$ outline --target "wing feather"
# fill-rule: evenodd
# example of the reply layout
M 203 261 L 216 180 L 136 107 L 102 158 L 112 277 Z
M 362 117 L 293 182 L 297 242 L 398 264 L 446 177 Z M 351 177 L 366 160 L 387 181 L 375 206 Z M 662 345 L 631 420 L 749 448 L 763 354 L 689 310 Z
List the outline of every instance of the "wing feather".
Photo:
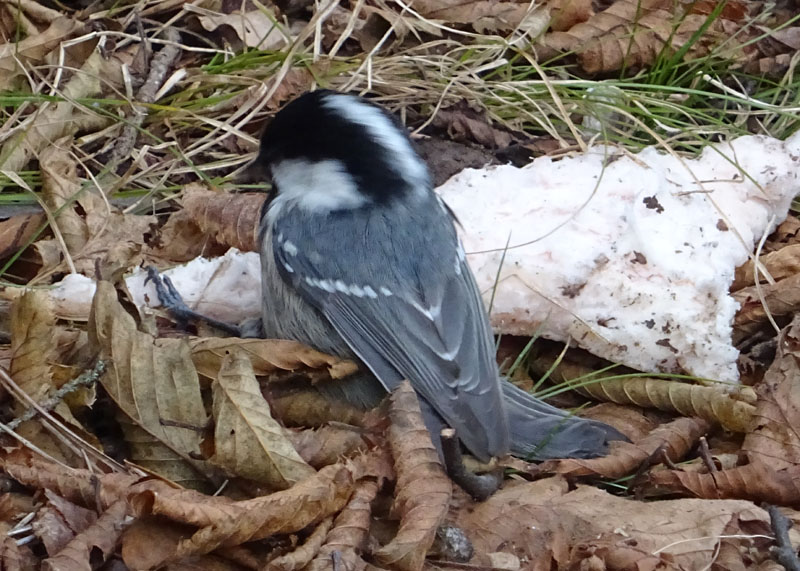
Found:
M 276 224 L 273 233 L 281 238 L 272 242 L 278 268 L 290 265 L 292 272 L 282 272 L 282 277 L 321 312 L 352 350 L 390 391 L 403 379 L 408 378 L 414 388 L 455 430 L 468 449 L 481 459 L 505 453 L 509 445 L 509 432 L 488 320 L 474 279 L 464 261 L 458 258 L 458 244 L 452 221 L 436 204 L 425 213 L 434 219 L 419 221 L 416 232 L 402 234 L 400 241 L 381 248 L 381 244 L 364 247 L 365 235 L 352 232 L 355 222 L 331 217 L 313 238 L 300 223 Z M 357 252 L 356 263 L 349 266 L 340 264 L 342 248 Z M 382 215 L 380 220 L 367 221 L 366 232 L 377 223 L 391 226 L 394 216 Z M 291 240 L 291 255 L 281 244 Z M 438 246 L 438 250 L 430 251 L 431 244 Z

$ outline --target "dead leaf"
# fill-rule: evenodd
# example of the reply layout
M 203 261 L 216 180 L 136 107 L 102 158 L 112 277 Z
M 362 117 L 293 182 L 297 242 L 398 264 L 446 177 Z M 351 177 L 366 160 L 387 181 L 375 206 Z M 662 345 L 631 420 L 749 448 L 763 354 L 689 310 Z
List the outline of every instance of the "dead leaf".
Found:
M 280 371 L 308 372 L 321 370 L 328 372 L 333 379 L 344 377 L 358 370 L 356 363 L 325 354 L 295 341 L 251 338 L 247 339 L 205 337 L 189 339 L 192 355 L 192 359 L 199 373 L 213 379 L 218 373 L 226 353 L 234 350 L 243 352 L 249 359 L 256 375 L 265 376 Z
M 228 473 L 253 480 L 275 488 L 284 489 L 314 474 L 314 470 L 299 455 L 286 435 L 285 430 L 270 414 L 270 407 L 262 395 L 249 360 L 242 352 L 232 351 L 223 362 L 213 388 L 213 415 L 215 422 L 215 454 L 210 460 L 225 469 Z
M 328 532 L 323 545 L 318 554 L 307 568 L 307 571 L 328 571 L 334 553 L 338 553 L 346 568 L 355 570 L 366 568 L 366 563 L 359 557 L 366 547 L 370 529 L 372 512 L 371 504 L 377 495 L 379 488 L 379 483 L 371 478 L 359 482 L 348 504 L 337 516 L 333 523 L 332 529 Z
M 691 494 L 699 498 L 732 498 L 747 499 L 752 501 L 800 508 L 800 466 L 795 465 L 778 471 L 760 460 L 746 465 L 726 470 L 722 470 L 712 473 L 700 473 L 692 471 L 661 470 L 650 475 L 650 482 L 664 490 L 677 491 Z
M 605 457 L 590 459 L 573 459 L 549 460 L 540 465 L 542 472 L 551 472 L 572 477 L 592 475 L 600 475 L 612 479 L 624 477 L 634 471 L 662 446 L 666 446 L 665 451 L 669 458 L 675 462 L 680 461 L 693 447 L 701 436 L 706 435 L 710 425 L 701 419 L 693 418 L 680 418 L 656 428 L 646 437 L 635 443 L 617 441 L 611 443 L 609 454 Z
M 603 378 L 614 376 L 614 372 L 597 374 L 591 363 L 585 364 L 569 357 L 559 360 L 556 353 L 549 351 L 540 353 L 536 364 L 537 370 L 547 370 L 553 367 L 549 372 L 556 381 L 571 384 L 576 392 L 601 401 L 609 401 L 619 404 L 630 404 L 645 408 L 654 408 L 666 412 L 698 417 L 719 424 L 729 431 L 746 432 L 751 428 L 754 406 L 746 400 L 746 391 L 734 392 L 726 385 L 701 386 L 665 379 L 641 377 L 625 378 Z M 584 379 L 579 383 L 571 383 L 570 379 Z M 614 425 L 613 419 L 607 419 Z
M 29 290 L 16 300 L 12 308 L 12 355 L 10 373 L 16 383 L 34 401 L 38 403 L 53 389 L 51 367 L 53 359 L 55 317 L 50 299 L 46 292 L 39 290 Z M 16 414 L 20 414 L 29 408 L 29 404 L 19 401 L 16 406 Z
M 69 468 L 33 457 L 20 458 L 12 455 L 4 455 L 0 464 L 5 472 L 25 486 L 48 489 L 53 493 L 63 497 L 71 502 L 100 511 L 106 508 L 132 490 L 133 486 L 142 480 L 141 476 L 122 473 L 97 474 L 89 470 Z M 162 485 L 162 482 L 147 482 L 149 486 Z
M 800 384 L 800 367 L 797 362 L 800 357 L 800 317 L 796 316 L 791 325 L 782 331 L 778 344 L 778 354 L 762 380 L 756 387 L 758 398 L 755 415 L 756 425 L 745 437 L 742 448 L 751 462 L 762 462 L 777 470 L 800 465 Z
M 128 510 L 127 503 L 123 500 L 119 500 L 110 506 L 94 523 L 78 534 L 56 555 L 42 561 L 42 571 L 92 571 L 93 567 L 90 563 L 90 556 L 93 561 L 98 558 L 101 562 L 114 552 L 120 536 L 125 527 Z
M 266 195 L 259 193 L 241 193 L 237 194 L 213 192 L 198 184 L 184 187 L 183 205 L 204 235 L 212 236 L 219 243 L 234 247 L 242 251 L 258 251 L 258 233 L 261 211 Z
M 547 4 L 550 8 L 551 16 L 550 30 L 555 31 L 565 31 L 580 23 L 585 22 L 591 18 L 595 13 L 592 0 L 553 0 Z
M 303 544 L 298 547 L 293 551 L 276 558 L 269 562 L 266 567 L 266 571 L 292 571 L 304 569 L 319 552 L 322 545 L 332 525 L 333 520 L 329 517 L 321 522 L 312 532 Z
M 513 141 L 512 135 L 506 131 L 492 126 L 485 110 L 474 110 L 467 101 L 462 100 L 457 104 L 441 110 L 434 117 L 432 126 L 446 129 L 449 138 L 458 141 L 473 141 L 492 149 L 503 149 L 509 146 Z
M 615 496 L 591 486 L 579 486 L 573 492 L 561 477 L 533 482 L 508 485 L 485 502 L 464 508 L 456 521 L 469 535 L 477 552 L 511 551 L 528 561 L 531 568 L 582 568 L 596 558 L 593 568 L 626 568 L 645 569 L 666 568 L 697 569 L 712 565 L 722 532 L 732 520 L 747 522 L 747 526 L 737 529 L 739 534 L 752 529 L 753 522 L 761 522 L 761 526 L 769 526 L 767 513 L 750 502 L 739 500 L 707 500 L 685 499 L 645 503 Z M 762 549 L 769 545 L 770 539 L 763 539 Z
M 264 539 L 273 535 L 292 533 L 318 523 L 342 509 L 351 495 L 355 483 L 351 469 L 339 463 L 323 469 L 289 489 L 249 500 L 234 502 L 218 497 L 212 497 L 190 491 L 160 492 L 156 493 L 146 490 L 132 496 L 130 500 L 139 516 L 146 514 L 160 515 L 175 521 L 202 527 L 191 538 L 180 542 L 176 556 L 183 557 L 210 552 L 222 546 L 235 546 L 244 542 Z
M 13 255 L 22 248 L 28 245 L 28 243 L 36 234 L 45 222 L 45 218 L 44 214 L 39 213 L 37 214 L 28 214 L 13 216 L 4 220 L 0 221 L 0 259 L 6 259 Z
M 116 289 L 108 282 L 100 281 L 97 286 L 89 321 L 90 343 L 99 353 L 101 358 L 113 364 L 102 378 L 101 382 L 111 397 L 134 425 L 145 432 L 140 436 L 147 439 L 147 445 L 139 448 L 143 456 L 134 457 L 134 461 L 157 472 L 161 461 L 165 456 L 170 459 L 168 464 L 175 469 L 174 454 L 183 459 L 183 467 L 177 481 L 198 484 L 198 473 L 209 476 L 212 472 L 204 462 L 193 459 L 200 456 L 200 442 L 207 419 L 201 396 L 198 376 L 192 363 L 188 344 L 183 339 L 156 339 L 146 333 L 138 331 L 133 318 L 124 309 L 117 299 Z M 167 477 L 177 478 L 174 469 Z M 127 438 L 133 438 L 133 434 L 129 429 Z
M 406 571 L 421 571 L 426 555 L 434 540 L 436 531 L 446 515 L 452 491 L 452 485 L 439 460 L 438 454 L 431 441 L 430 435 L 423 421 L 417 396 L 408 381 L 404 381 L 393 393 L 391 397 L 389 440 L 395 462 L 397 478 L 393 512 L 400 517 L 400 528 L 391 542 L 374 553 L 376 560 L 383 565 Z
M 46 548 L 48 555 L 53 556 L 62 550 L 76 535 L 95 523 L 97 519 L 97 512 L 78 505 L 46 489 L 45 493 L 48 503 L 36 513 L 36 518 L 31 526 Z
M 76 211 L 74 207 L 82 186 L 78 179 L 76 161 L 67 151 L 72 143 L 72 137 L 64 137 L 42 150 L 39 157 L 42 174 L 42 193 L 45 201 L 53 213 L 57 226 L 70 254 L 75 255 L 83 249 L 89 237 L 89 231 L 86 224 Z
M 121 64 L 116 52 L 107 59 L 97 49 L 89 57 L 80 69 L 62 87 L 64 100 L 50 105 L 35 116 L 35 120 L 24 130 L 7 139 L 0 149 L 0 162 L 5 172 L 16 172 L 23 170 L 29 159 L 37 155 L 53 141 L 80 131 L 104 127 L 111 121 L 105 116 L 79 112 L 73 101 L 97 96 L 102 92 L 100 79 L 117 86 L 123 87 Z
M 324 425 L 317 429 L 309 429 L 296 432 L 292 431 L 288 432 L 287 436 L 300 456 L 311 466 L 318 469 L 324 466 L 332 464 L 338 461 L 343 457 L 350 456 L 357 451 L 364 449 L 367 445 L 364 430 L 356 427 L 351 427 L 341 423 L 334 425 Z
M 44 63 L 44 58 L 57 48 L 61 42 L 74 35 L 80 34 L 84 29 L 84 24 L 74 19 L 64 16 L 53 20 L 48 27 L 41 32 L 33 34 L 16 42 L 9 42 L 0 44 L 0 91 L 12 90 L 15 86 L 14 80 L 19 76 L 24 74 L 23 69 L 35 67 Z
M 268 6 L 261 5 L 257 9 L 244 12 L 236 10 L 231 13 L 215 13 L 209 10 L 203 10 L 202 15 L 198 15 L 197 19 L 206 32 L 217 32 L 224 36 L 237 52 L 245 48 L 251 48 L 261 50 L 278 50 L 286 46 L 289 38 L 286 34 L 281 31 L 282 24 Z M 232 41 L 235 37 L 239 41 Z
M 414 9 L 427 18 L 441 21 L 452 24 L 468 24 L 479 33 L 490 32 L 508 32 L 520 29 L 528 31 L 533 38 L 546 29 L 548 19 L 545 10 L 531 10 L 528 2 L 518 2 L 475 0 L 421 0 L 414 3 Z
M 741 306 L 734 319 L 733 344 L 737 345 L 743 340 L 763 328 L 772 327 L 767 320 L 767 310 L 764 306 L 765 303 L 770 315 L 779 322 L 786 323 L 786 317 L 796 312 L 800 305 L 800 274 L 796 274 L 773 284 L 764 284 L 758 287 L 752 286 L 744 288 L 731 295 Z
M 759 257 L 759 262 L 765 268 L 759 270 L 759 283 L 766 283 L 765 272 L 777 281 L 790 277 L 800 272 L 800 244 L 791 244 L 782 248 Z M 732 292 L 755 284 L 755 271 L 753 261 L 750 260 L 736 269 L 734 280 L 730 288 Z

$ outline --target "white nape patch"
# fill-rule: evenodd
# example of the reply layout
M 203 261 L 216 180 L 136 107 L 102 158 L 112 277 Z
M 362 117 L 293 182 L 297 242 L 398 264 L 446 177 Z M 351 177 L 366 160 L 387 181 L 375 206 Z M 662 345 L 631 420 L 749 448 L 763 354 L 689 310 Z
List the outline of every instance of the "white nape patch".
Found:
M 363 206 L 369 200 L 360 190 L 341 162 L 336 160 L 328 160 L 312 162 L 300 159 L 291 159 L 278 162 L 272 168 L 273 179 L 278 189 L 278 195 L 270 209 L 275 213 L 285 204 L 290 204 L 310 212 L 321 213 Z
M 323 105 L 329 109 L 333 110 L 349 121 L 364 126 L 374 140 L 391 154 L 397 167 L 396 171 L 405 181 L 414 186 L 419 185 L 423 187 L 429 183 L 428 169 L 414 151 L 408 140 L 393 122 L 379 109 L 353 96 L 344 94 L 332 94 L 323 98 Z
M 291 256 L 296 256 L 298 252 L 297 246 L 292 242 L 288 240 L 282 243 L 282 247 L 285 252 Z

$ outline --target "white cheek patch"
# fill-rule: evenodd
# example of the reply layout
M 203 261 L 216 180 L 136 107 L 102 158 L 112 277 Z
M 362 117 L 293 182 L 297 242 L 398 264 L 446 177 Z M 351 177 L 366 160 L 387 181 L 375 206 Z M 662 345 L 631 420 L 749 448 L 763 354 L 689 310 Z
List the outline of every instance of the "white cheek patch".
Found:
M 329 109 L 333 110 L 350 122 L 363 126 L 377 143 L 388 151 L 397 166 L 396 173 L 412 186 L 426 186 L 430 183 L 427 168 L 414 151 L 408 140 L 398 128 L 381 110 L 350 95 L 340 94 L 330 94 L 323 99 L 323 105 Z
M 336 160 L 328 160 L 313 162 L 301 159 L 291 159 L 278 162 L 272 168 L 273 179 L 278 188 L 278 196 L 273 203 L 275 212 L 284 204 L 291 204 L 308 212 L 321 213 L 350 208 L 357 208 L 367 203 L 368 199 L 358 188 L 356 183 L 341 162 Z

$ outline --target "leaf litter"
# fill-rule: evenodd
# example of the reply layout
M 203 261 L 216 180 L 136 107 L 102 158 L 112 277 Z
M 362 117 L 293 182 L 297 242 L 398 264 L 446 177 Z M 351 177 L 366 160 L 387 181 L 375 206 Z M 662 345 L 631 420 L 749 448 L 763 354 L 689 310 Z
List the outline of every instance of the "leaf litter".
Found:
M 547 389 L 558 405 L 579 408 L 590 401 L 614 402 L 581 409 L 580 413 L 612 423 L 631 438 L 597 460 L 552 460 L 537 467 L 518 459 L 500 460 L 508 469 L 504 487 L 485 502 L 475 502 L 447 478 L 431 445 L 412 392 L 406 387 L 369 413 L 330 401 L 325 384 L 345 382 L 356 366 L 289 341 L 186 336 L 174 330 L 153 305 L 154 293 L 122 279 L 143 263 L 170 266 L 204 256 L 258 278 L 257 260 L 237 265 L 227 247 L 255 250 L 260 196 L 221 193 L 225 175 L 246 165 L 264 121 L 288 99 L 316 85 L 371 92 L 432 141 L 441 136 L 501 164 L 516 153 L 561 157 L 589 147 L 584 138 L 602 133 L 625 146 L 637 139 L 690 152 L 705 124 L 660 113 L 695 90 L 718 96 L 729 135 L 792 133 L 790 108 L 709 65 L 695 69 L 691 86 L 662 100 L 634 85 L 585 97 L 571 91 L 570 80 L 596 85 L 590 74 L 663 74 L 723 55 L 733 67 L 791 87 L 797 26 L 783 6 L 736 2 L 523 2 L 338 2 L 325 4 L 147 1 L 136 6 L 81 3 L 73 7 L 22 0 L 0 4 L 0 98 L 7 96 L 0 133 L 0 173 L 4 185 L 42 208 L 0 221 L 0 245 L 8 287 L 1 294 L 11 316 L 7 366 L 0 375 L 3 399 L 2 566 L 11 569 L 87 569 L 120 564 L 132 569 L 211 567 L 219 569 L 416 569 L 464 565 L 434 542 L 465 536 L 470 565 L 505 569 L 596 568 L 748 568 L 768 564 L 774 532 L 761 502 L 779 505 L 790 521 L 797 521 L 796 298 L 798 219 L 789 216 L 737 272 L 732 292 L 742 306 L 732 323 L 742 376 L 756 392 L 667 379 L 585 358 L 575 349 L 542 352 L 539 341 L 512 376 L 524 388 L 542 387 L 535 375 L 563 385 Z M 186 280 L 217 285 L 235 305 L 257 307 L 257 284 L 243 287 L 256 301 L 234 294 L 217 264 Z M 215 298 L 190 298 L 198 309 L 215 309 Z M 544 73 L 539 66 L 551 57 L 561 66 Z M 646 125 L 633 111 L 647 107 Z

